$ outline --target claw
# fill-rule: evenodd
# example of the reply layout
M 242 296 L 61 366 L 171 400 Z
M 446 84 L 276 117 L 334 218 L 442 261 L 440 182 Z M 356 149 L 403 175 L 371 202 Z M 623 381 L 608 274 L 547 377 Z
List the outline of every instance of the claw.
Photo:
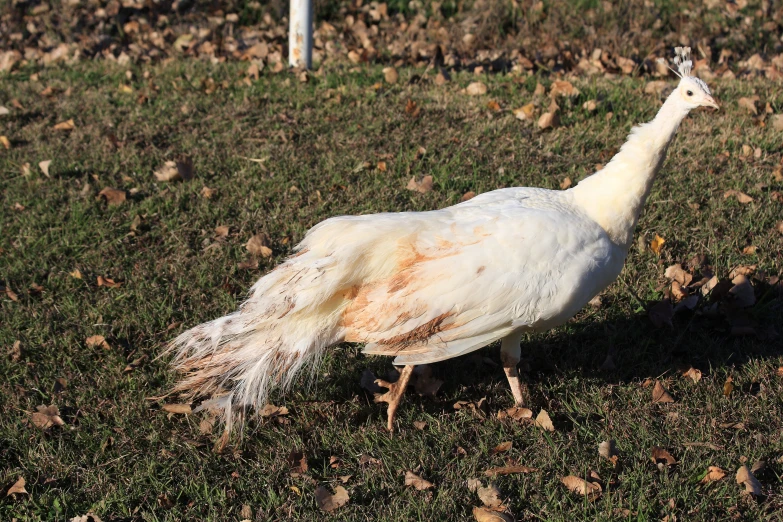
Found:
M 393 432 L 395 414 L 410 379 L 414 365 L 409 365 L 404 367 L 398 380 L 393 383 L 380 379 L 376 379 L 375 382 L 378 386 L 389 389 L 389 391 L 382 394 L 378 393 L 374 395 L 374 402 L 384 402 L 388 403 L 387 414 L 388 419 L 387 424 L 388 431 Z

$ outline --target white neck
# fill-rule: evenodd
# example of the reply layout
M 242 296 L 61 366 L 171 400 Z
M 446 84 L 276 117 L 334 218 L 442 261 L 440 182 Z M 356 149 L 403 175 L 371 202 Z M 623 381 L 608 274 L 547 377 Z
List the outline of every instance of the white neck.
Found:
M 604 168 L 581 182 L 569 191 L 577 204 L 608 233 L 613 242 L 628 250 L 639 215 L 648 195 L 655 177 L 664 162 L 667 150 L 681 122 L 690 110 L 678 102 L 676 90 L 666 101 L 654 119 L 648 123 L 633 128 L 620 150 Z

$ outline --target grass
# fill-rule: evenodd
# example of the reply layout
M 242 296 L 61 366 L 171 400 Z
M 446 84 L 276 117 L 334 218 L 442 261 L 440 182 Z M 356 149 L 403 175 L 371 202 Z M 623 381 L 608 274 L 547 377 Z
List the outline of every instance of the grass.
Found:
M 0 83 L 0 103 L 13 111 L 0 119 L 13 147 L 0 151 L 0 276 L 19 298 L 0 297 L 0 483 L 6 488 L 23 475 L 30 495 L 0 500 L 0 519 L 61 520 L 93 511 L 104 520 L 239 520 L 243 504 L 250 506 L 253 520 L 469 520 L 478 500 L 465 481 L 511 459 L 541 471 L 495 479 L 514 515 L 521 520 L 658 520 L 670 514 L 685 520 L 776 520 L 782 507 L 783 381 L 775 374 L 783 359 L 774 342 L 730 336 L 725 322 L 678 314 L 673 329 L 655 329 L 624 283 L 612 284 L 600 309 L 587 308 L 564 327 L 526 340 L 523 350 L 534 410 L 545 408 L 554 419 L 555 433 L 499 419 L 495 413 L 512 405 L 495 346 L 433 368 L 445 382 L 435 401 L 409 393 L 400 412 L 398 434 L 385 433 L 385 412 L 358 384 L 366 367 L 383 376 L 391 361 L 362 356 L 358 345 L 331 349 L 311 387 L 304 376 L 293 391 L 274 400 L 291 411 L 283 420 L 256 420 L 219 455 L 211 450 L 219 434 L 200 434 L 200 416 L 167 415 L 151 397 L 163 395 L 175 379 L 158 354 L 178 331 L 233 310 L 248 287 L 288 253 L 309 227 L 334 214 L 433 209 L 456 203 L 464 193 L 520 185 L 557 188 L 566 176 L 577 182 L 611 157 L 632 125 L 652 118 L 659 104 L 636 79 L 581 81 L 579 98 L 564 106 L 562 127 L 546 134 L 514 118 L 509 110 L 531 101 L 536 81 L 505 76 L 485 77 L 490 94 L 473 99 L 458 91 L 475 78 L 460 72 L 445 86 L 409 81 L 425 71 L 401 70 L 400 85 L 376 87 L 384 79 L 380 68 L 332 69 L 301 84 L 294 75 L 266 75 L 248 87 L 239 66 L 176 62 L 132 72 L 105 64 L 21 71 Z M 757 184 L 776 185 L 771 170 L 782 161 L 779 132 L 758 126 L 736 100 L 755 92 L 780 113 L 783 97 L 772 82 L 719 81 L 712 85 L 725 110 L 693 113 L 682 126 L 636 231 L 647 243 L 656 233 L 667 239 L 661 256 L 634 248 L 620 278 L 644 300 L 660 299 L 665 266 L 703 253 L 722 276 L 737 264 L 755 264 L 769 273 L 781 272 L 780 204 Z M 559 478 L 593 470 L 618 485 L 593 503 L 567 494 Z M 757 501 L 743 495 L 732 477 L 741 462 L 769 461 L 760 478 L 767 496 Z M 346 474 L 350 503 L 328 517 L 317 509 L 313 494 L 316 484 L 339 485 Z M 196 177 L 185 183 L 156 183 L 151 172 L 180 155 L 192 156 Z M 236 267 L 247 258 L 243 244 L 257 231 L 269 234 L 275 255 L 254 271 Z M 38 404 L 58 404 L 66 426 L 43 432 L 26 422 Z M 781 301 L 768 298 L 753 310 L 760 325 L 781 325 Z M 618 473 L 596 452 L 599 441 L 616 438 L 623 466 Z M 652 405 L 645 379 L 661 379 L 678 401 Z M 666 447 L 680 463 L 662 472 L 650 460 L 651 446 Z M 423 195 L 404 190 L 409 178 L 433 174 L 436 189 Z M 437 486 L 425 493 L 402 485 L 405 470 L 414 470 Z M 107 186 L 129 191 L 128 202 L 110 207 L 95 196 Z M 728 478 L 707 487 L 696 483 L 710 464 L 729 470 Z M 286 457 L 294 450 L 304 451 L 310 471 L 292 477 Z M 456 400 L 475 401 L 487 397 L 487 414 L 453 410 Z M 675 372 L 681 363 L 702 369 L 705 377 L 695 385 Z M 747 206 L 722 196 L 727 189 L 742 190 L 756 199 Z M 85 338 L 103 334 L 111 348 L 88 347 Z M 762 149 L 761 159 L 741 158 L 742 144 Z M 615 351 L 616 370 L 599 370 L 608 351 Z M 119 288 L 97 287 L 98 275 L 123 282 Z M 491 449 L 507 439 L 514 442 L 509 453 L 492 455 Z M 76 128 L 69 132 L 51 130 L 56 123 L 73 118 Z M 604 100 L 595 114 L 581 108 L 587 99 Z M 215 240 L 214 227 L 231 226 L 227 240 Z M 423 109 L 417 118 L 405 113 L 408 99 Z M 23 354 L 17 361 L 5 354 L 19 340 Z M 722 385 L 731 375 L 736 390 L 725 397 Z M 52 160 L 48 178 L 36 167 L 42 160 Z M 204 185 L 218 190 L 211 200 L 199 195 Z M 360 465 L 362 454 L 379 459 L 379 465 Z M 142 356 L 147 358 L 131 372 L 125 366 Z M 721 428 L 727 422 L 744 422 L 744 429 Z M 48 85 L 57 89 L 51 98 L 39 94 Z M 487 101 L 497 100 L 503 111 L 489 110 Z M 741 254 L 749 244 L 759 247 L 754 255 Z M 219 88 L 206 95 L 207 77 Z M 414 429 L 413 421 L 426 421 L 425 430 Z

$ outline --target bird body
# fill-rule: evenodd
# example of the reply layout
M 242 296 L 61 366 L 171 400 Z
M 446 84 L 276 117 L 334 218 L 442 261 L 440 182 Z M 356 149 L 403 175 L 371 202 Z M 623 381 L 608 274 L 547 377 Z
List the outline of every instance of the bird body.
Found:
M 688 100 L 696 82 L 686 75 L 652 122 L 633 129 L 626 143 L 606 167 L 565 192 L 534 188 L 508 188 L 485 193 L 458 205 L 431 211 L 332 217 L 312 228 L 288 259 L 257 281 L 238 311 L 186 331 L 171 344 L 178 351 L 174 366 L 185 375 L 174 390 L 193 396 L 210 397 L 204 406 L 223 409 L 230 430 L 232 409 L 237 406 L 263 406 L 272 387 L 288 387 L 300 369 L 317 361 L 327 347 L 343 342 L 363 342 L 366 354 L 395 356 L 394 364 L 409 366 L 454 358 L 503 338 L 501 357 L 517 403 L 524 395 L 515 369 L 520 355 L 519 340 L 525 331 L 543 331 L 563 324 L 618 277 L 627 255 L 638 217 L 680 121 L 697 105 L 715 105 L 707 89 L 698 101 Z M 390 421 L 402 392 L 391 390 Z M 405 370 L 403 388 L 411 373 Z

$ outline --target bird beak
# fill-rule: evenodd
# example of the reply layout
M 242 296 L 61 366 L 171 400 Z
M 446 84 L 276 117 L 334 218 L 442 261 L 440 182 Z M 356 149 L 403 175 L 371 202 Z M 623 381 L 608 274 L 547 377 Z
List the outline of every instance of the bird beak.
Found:
M 720 107 L 719 106 L 712 96 L 707 95 L 706 100 L 706 105 L 707 105 L 714 108 L 715 109 L 719 109 Z

